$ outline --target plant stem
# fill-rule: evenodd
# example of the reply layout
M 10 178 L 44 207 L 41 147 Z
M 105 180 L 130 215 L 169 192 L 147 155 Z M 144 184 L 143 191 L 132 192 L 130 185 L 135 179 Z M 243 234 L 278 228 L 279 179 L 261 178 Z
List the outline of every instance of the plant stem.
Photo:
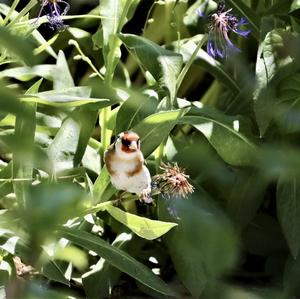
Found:
M 20 1 L 21 0 L 15 0 L 9 10 L 4 20 L 3 21 L 3 26 L 5 26 L 10 18 L 13 12 L 17 6 Z
M 198 44 L 191 56 L 189 60 L 182 70 L 178 77 L 176 84 L 177 88 L 176 87 L 177 91 L 178 91 L 186 74 L 196 58 L 197 55 L 199 51 L 203 45 L 206 41 L 207 39 L 207 35 L 204 35 L 200 42 Z

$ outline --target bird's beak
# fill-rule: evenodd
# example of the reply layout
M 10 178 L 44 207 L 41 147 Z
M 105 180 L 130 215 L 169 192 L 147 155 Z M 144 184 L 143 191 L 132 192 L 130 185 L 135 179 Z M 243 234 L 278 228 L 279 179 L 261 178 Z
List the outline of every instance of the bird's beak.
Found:
M 137 141 L 131 141 L 131 143 L 129 147 L 131 150 L 137 150 L 138 148 Z

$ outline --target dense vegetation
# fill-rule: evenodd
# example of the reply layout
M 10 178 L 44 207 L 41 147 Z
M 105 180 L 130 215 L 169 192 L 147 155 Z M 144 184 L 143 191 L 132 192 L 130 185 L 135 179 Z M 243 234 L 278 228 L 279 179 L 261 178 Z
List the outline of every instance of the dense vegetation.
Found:
M 300 249 L 300 108 L 299 104 L 300 94 L 300 3 L 296 0 L 228 0 L 224 3 L 210 0 L 113 0 L 87 1 L 71 0 L 15 1 L 2 0 L 0 6 L 0 298 L 163 298 L 167 297 L 225 299 L 299 298 Z M 141 138 L 141 148 L 152 176 L 159 175 L 160 180 L 168 180 L 161 167 L 162 163 L 187 175 L 195 190 L 183 199 L 180 188 L 168 194 L 168 188 L 153 195 L 153 203 L 144 203 L 135 195 L 127 193 L 117 200 L 117 191 L 111 184 L 102 156 L 117 134 L 126 130 L 134 130 Z

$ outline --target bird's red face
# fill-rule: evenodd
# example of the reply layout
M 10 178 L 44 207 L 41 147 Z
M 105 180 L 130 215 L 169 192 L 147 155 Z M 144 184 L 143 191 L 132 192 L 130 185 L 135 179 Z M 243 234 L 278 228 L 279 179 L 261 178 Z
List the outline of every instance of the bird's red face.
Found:
M 121 133 L 118 138 L 120 138 L 121 144 L 121 150 L 125 153 L 132 153 L 137 151 L 140 150 L 140 139 L 138 135 L 134 132 L 128 131 L 124 131 L 126 132 Z

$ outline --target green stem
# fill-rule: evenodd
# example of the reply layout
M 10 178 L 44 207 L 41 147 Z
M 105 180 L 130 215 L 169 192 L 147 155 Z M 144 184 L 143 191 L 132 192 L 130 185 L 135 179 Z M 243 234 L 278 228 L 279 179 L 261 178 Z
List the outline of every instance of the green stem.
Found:
M 4 20 L 3 21 L 3 26 L 5 26 L 9 20 L 13 12 L 16 8 L 18 4 L 21 1 L 19 0 L 15 0 L 9 10 Z
M 203 45 L 206 41 L 207 39 L 207 35 L 204 35 L 200 42 L 198 44 L 191 56 L 189 60 L 182 70 L 178 77 L 176 84 L 177 88 L 177 92 L 178 91 L 180 87 L 185 76 L 196 58 L 199 51 Z
M 100 72 L 97 69 L 92 62 L 89 57 L 84 54 L 79 45 L 78 42 L 72 39 L 70 40 L 69 41 L 69 45 L 74 45 L 79 53 L 80 54 L 80 58 L 84 61 L 88 63 L 88 64 L 92 69 L 98 76 L 100 79 L 104 80 L 104 78 Z
M 37 4 L 37 0 L 31 0 L 21 11 L 16 18 L 15 18 L 10 22 L 8 26 L 10 27 L 17 23 L 20 19 L 24 16 Z

